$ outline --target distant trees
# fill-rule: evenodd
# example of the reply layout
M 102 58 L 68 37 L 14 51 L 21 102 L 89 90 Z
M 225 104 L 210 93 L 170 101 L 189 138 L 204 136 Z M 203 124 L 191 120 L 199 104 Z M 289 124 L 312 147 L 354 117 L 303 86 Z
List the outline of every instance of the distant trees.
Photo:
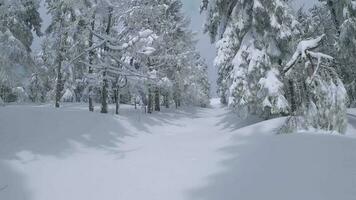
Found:
M 202 106 L 207 106 L 209 101 L 209 84 L 207 78 L 207 66 L 195 48 L 195 36 L 188 28 L 189 22 L 181 12 L 182 4 L 179 0 L 153 0 L 101 1 L 97 0 L 63 1 L 45 0 L 52 21 L 46 32 L 41 52 L 36 60 L 38 67 L 30 82 L 29 90 L 33 101 L 47 101 L 53 99 L 57 108 L 62 101 L 81 101 L 88 102 L 90 111 L 94 111 L 94 103 L 101 103 L 101 113 L 109 113 L 108 107 L 109 103 L 115 103 L 116 107 L 115 111 L 118 115 L 120 102 L 127 103 L 140 102 L 146 105 L 149 113 L 161 110 L 161 105 L 168 107 L 173 103 L 178 107 L 184 104 L 192 104 Z M 33 89 L 38 87 L 40 91 Z

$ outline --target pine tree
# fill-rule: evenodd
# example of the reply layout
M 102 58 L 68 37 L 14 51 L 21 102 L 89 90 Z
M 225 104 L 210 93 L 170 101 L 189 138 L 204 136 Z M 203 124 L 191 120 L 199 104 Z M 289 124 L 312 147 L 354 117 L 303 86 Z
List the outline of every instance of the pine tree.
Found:
M 38 14 L 39 5 L 39 1 L 35 0 L 3 0 L 0 4 L 0 87 L 2 90 L 1 94 L 3 101 L 7 102 L 16 100 L 16 94 L 11 92 L 18 87 L 24 87 L 27 80 L 36 68 L 30 53 L 30 47 L 33 41 L 33 36 L 32 31 L 34 31 L 37 36 L 41 36 L 41 20 L 39 12 Z M 15 73 L 20 71 L 23 73 Z
M 221 98 L 221 103 L 227 103 L 232 107 L 238 110 L 240 114 L 245 115 L 249 113 L 261 115 L 268 118 L 272 115 L 286 112 L 289 106 L 284 96 L 279 69 L 281 64 L 286 61 L 286 57 L 290 52 L 290 44 L 295 35 L 299 34 L 298 24 L 286 2 L 280 0 L 252 1 L 234 1 L 222 0 L 220 1 L 203 1 L 202 8 L 208 10 L 208 18 L 205 29 L 214 42 L 218 38 L 217 44 L 218 54 L 214 64 L 219 68 L 218 87 L 218 92 Z M 267 79 L 275 81 L 279 88 L 273 89 L 265 88 L 269 85 L 265 84 Z
M 354 66 L 355 61 L 356 45 L 356 6 L 356 2 L 353 0 L 321 0 L 326 3 L 321 6 L 320 10 L 324 9 L 329 11 L 322 20 L 327 21 L 333 22 L 328 24 L 323 24 L 323 29 L 330 29 L 330 24 L 333 24 L 334 33 L 334 37 L 329 43 L 333 44 L 331 49 L 334 49 L 336 43 L 337 51 L 332 52 L 335 58 L 339 64 L 338 71 L 345 85 L 348 92 L 349 100 L 349 104 L 356 105 L 356 78 L 356 70 Z
M 54 93 L 55 95 L 55 107 L 60 108 L 60 102 L 64 93 L 68 94 L 64 87 L 65 85 L 64 73 L 64 69 L 68 69 L 70 66 L 65 62 L 69 60 L 69 52 L 70 44 L 72 41 L 73 34 L 72 33 L 73 22 L 75 21 L 74 8 L 74 2 L 70 1 L 58 0 L 46 0 L 47 7 L 52 18 L 51 24 L 46 31 L 46 36 L 50 42 L 51 46 L 50 51 L 55 51 L 50 55 L 53 56 L 52 61 L 53 67 L 56 71 L 56 84 Z
M 191 103 L 192 98 L 189 86 L 195 84 L 191 81 L 198 81 L 191 76 L 196 76 L 200 78 L 207 76 L 207 71 L 201 69 L 201 74 L 195 72 L 195 68 L 201 67 L 198 64 L 197 51 L 195 47 L 196 42 L 194 40 L 195 35 L 188 29 L 189 21 L 182 13 L 182 3 L 177 0 L 164 0 L 160 1 L 148 0 L 136 0 L 131 2 L 133 7 L 138 6 L 139 8 L 132 11 L 126 22 L 131 31 L 135 30 L 139 30 L 143 27 L 152 30 L 158 36 L 150 46 L 156 50 L 152 53 L 142 53 L 144 54 L 131 53 L 133 62 L 141 66 L 146 66 L 146 72 L 150 78 L 145 83 L 147 89 L 140 89 L 147 92 L 149 106 L 148 111 L 159 110 L 162 99 L 166 107 L 169 107 L 169 102 L 174 101 L 177 108 L 183 103 Z M 196 99 L 197 93 L 192 96 Z M 200 64 L 205 61 L 200 60 Z M 144 20 L 136 20 L 138 19 L 146 19 Z
M 346 101 L 347 97 L 346 90 L 336 71 L 334 58 L 326 54 L 313 51 L 321 46 L 326 35 L 323 35 L 313 39 L 303 40 L 298 44 L 296 51 L 284 69 L 287 79 L 295 81 L 290 86 L 290 90 L 300 99 L 294 99 L 296 107 L 291 117 L 287 120 L 287 124 L 283 127 L 282 131 L 286 132 L 315 129 L 341 133 L 345 132 L 347 123 L 346 112 Z

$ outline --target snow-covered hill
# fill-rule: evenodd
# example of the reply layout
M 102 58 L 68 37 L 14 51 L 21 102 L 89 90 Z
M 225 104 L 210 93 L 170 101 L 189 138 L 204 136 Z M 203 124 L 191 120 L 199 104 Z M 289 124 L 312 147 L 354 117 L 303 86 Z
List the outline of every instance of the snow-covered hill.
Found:
M 283 122 L 283 118 L 257 123 L 259 119 L 253 118 L 241 120 L 213 100 L 213 107 L 205 109 L 195 108 L 186 108 L 178 111 L 168 110 L 150 115 L 143 114 L 142 110 L 135 110 L 130 106 L 124 106 L 120 116 L 89 113 L 85 105 L 71 104 L 57 110 L 48 105 L 38 106 L 14 106 L 0 107 L 0 200 L 11 200 L 129 200 L 234 200 L 238 199 L 249 200 L 271 199 L 276 200 L 298 200 L 302 199 L 325 200 L 330 199 L 355 200 L 356 193 L 356 119 L 351 116 L 347 136 L 305 133 L 301 134 L 277 135 L 275 133 Z

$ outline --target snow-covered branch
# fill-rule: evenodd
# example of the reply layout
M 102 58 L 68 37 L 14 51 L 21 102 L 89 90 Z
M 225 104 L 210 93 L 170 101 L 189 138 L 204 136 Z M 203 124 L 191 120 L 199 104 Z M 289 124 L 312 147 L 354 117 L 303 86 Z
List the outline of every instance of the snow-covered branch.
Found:
M 70 60 L 68 64 L 70 64 L 77 60 L 78 59 L 85 54 L 96 49 L 97 48 L 99 48 L 104 45 L 104 44 L 108 41 L 104 40 L 103 41 L 83 51 L 83 52 L 76 56 L 72 59 Z
M 307 58 L 308 55 L 313 57 L 317 59 L 322 58 L 333 59 L 333 58 L 325 54 L 319 53 L 315 53 L 309 50 L 312 50 L 320 46 L 324 37 L 325 37 L 325 34 L 322 35 L 316 38 L 307 40 L 304 40 L 300 42 L 299 43 L 296 50 L 291 59 L 286 65 L 286 66 L 283 71 L 286 73 L 293 67 L 300 57 L 304 58 L 303 59 Z

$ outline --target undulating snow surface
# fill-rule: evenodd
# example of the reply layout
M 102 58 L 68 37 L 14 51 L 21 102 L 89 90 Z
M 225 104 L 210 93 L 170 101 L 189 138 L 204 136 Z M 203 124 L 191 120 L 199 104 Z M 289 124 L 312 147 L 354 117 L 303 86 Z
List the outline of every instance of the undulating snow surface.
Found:
M 179 111 L 168 110 L 150 115 L 143 114 L 141 110 L 135 110 L 130 106 L 123 106 L 120 116 L 89 113 L 85 105 L 69 105 L 57 110 L 49 106 L 14 106 L 0 107 L 0 200 L 6 200 L 184 200 L 287 200 L 299 200 L 303 199 L 320 200 L 354 200 L 356 195 L 356 118 L 351 116 L 347 136 L 305 133 L 301 134 L 279 135 L 274 134 L 285 119 L 276 119 L 251 125 L 260 120 L 254 119 L 241 120 L 214 101 L 213 107 L 208 109 L 188 108 Z

